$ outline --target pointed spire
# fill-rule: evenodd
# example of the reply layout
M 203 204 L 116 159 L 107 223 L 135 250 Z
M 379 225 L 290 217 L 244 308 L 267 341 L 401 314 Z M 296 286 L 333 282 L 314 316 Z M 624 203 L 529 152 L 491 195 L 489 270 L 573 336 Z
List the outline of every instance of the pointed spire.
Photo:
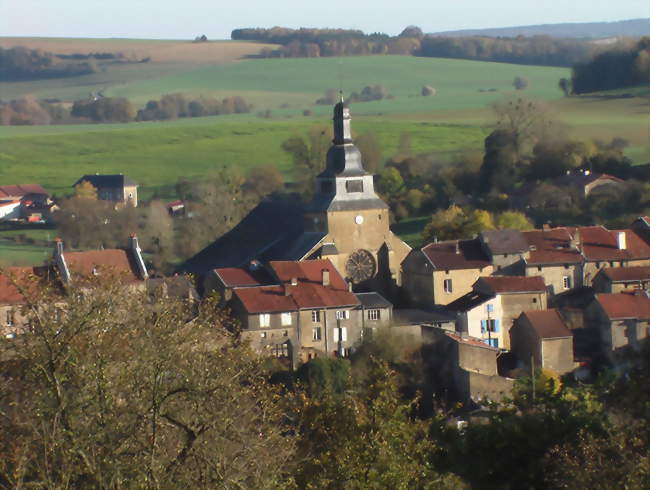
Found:
M 336 145 L 344 144 L 352 142 L 350 121 L 351 119 L 349 109 L 345 104 L 343 96 L 341 91 L 340 96 L 340 102 L 335 105 L 334 110 L 333 124 L 334 130 L 334 136 L 333 143 Z

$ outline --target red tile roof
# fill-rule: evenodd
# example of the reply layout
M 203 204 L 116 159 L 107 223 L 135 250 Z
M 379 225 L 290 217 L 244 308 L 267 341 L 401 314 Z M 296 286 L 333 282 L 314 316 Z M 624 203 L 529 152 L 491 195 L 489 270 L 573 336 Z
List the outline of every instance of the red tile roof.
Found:
M 637 294 L 629 293 L 605 294 L 596 294 L 595 298 L 605 312 L 610 320 L 625 319 L 639 319 L 650 320 L 650 298 L 643 292 Z
M 529 258 L 525 260 L 527 264 L 532 265 L 563 264 L 572 264 L 581 263 L 583 259 L 579 251 L 575 248 L 571 248 L 571 234 L 568 228 L 553 228 L 555 229 L 529 231 L 523 232 L 524 238 L 528 241 L 530 248 Z
M 9 305 L 26 304 L 26 297 L 18 290 L 22 286 L 30 293 L 35 292 L 33 288 L 38 287 L 36 282 L 39 275 L 43 275 L 43 268 L 33 267 L 9 267 L 0 271 L 0 305 Z
M 498 351 L 499 349 L 491 346 L 485 342 L 479 339 L 472 337 L 462 337 L 456 334 L 449 332 L 445 332 L 446 335 L 453 340 L 459 343 L 472 345 L 478 347 L 486 348 L 494 351 Z
M 562 317 L 556 309 L 548 309 L 550 310 L 527 311 L 521 314 L 526 317 L 537 334 L 541 338 L 552 338 L 571 337 L 572 333 L 567 327 Z
M 590 227 L 583 227 L 578 229 L 580 246 L 584 257 L 589 261 L 605 261 L 624 260 L 650 258 L 650 245 L 644 240 L 634 231 L 630 229 L 622 230 L 608 230 L 602 226 L 594 226 Z M 625 249 L 619 249 L 617 245 L 617 235 L 619 231 L 625 233 L 626 241 L 626 245 Z
M 77 275 L 87 279 L 94 276 L 93 269 L 100 273 L 116 274 L 119 276 L 124 276 L 125 280 L 130 282 L 139 281 L 140 279 L 137 269 L 130 259 L 128 251 L 121 249 L 108 249 L 102 250 L 76 252 L 65 252 L 63 255 L 73 280 Z
M 264 284 L 267 274 L 261 273 L 257 270 L 249 270 L 242 268 L 220 268 L 214 270 L 218 277 L 226 287 L 258 286 Z
M 329 259 L 321 259 L 319 260 L 291 261 L 274 261 L 270 262 L 270 267 L 281 282 L 290 282 L 294 277 L 300 282 L 305 282 L 322 284 L 322 273 L 324 269 L 330 272 L 330 284 L 333 289 L 348 290 L 348 285 L 344 279 L 333 265 Z
M 482 277 L 478 279 L 477 283 L 485 284 L 493 292 L 497 294 L 510 293 L 539 292 L 546 292 L 546 286 L 542 277 L 538 276 L 525 277 L 523 276 L 491 276 L 489 277 Z
M 491 265 L 489 258 L 485 253 L 478 238 L 471 240 L 455 240 L 429 244 L 422 248 L 422 251 L 434 267 L 439 270 L 470 269 L 480 269 Z
M 301 309 L 346 307 L 361 305 L 355 294 L 349 292 L 345 281 L 334 267 L 332 263 L 328 260 L 292 261 L 276 261 L 269 263 L 272 269 L 283 285 L 240 288 L 234 289 L 234 293 L 239 299 L 249 313 L 293 311 Z M 330 286 L 322 286 L 322 270 L 328 270 L 330 274 Z M 291 285 L 292 279 L 297 279 L 297 285 Z
M 605 275 L 613 282 L 639 281 L 650 280 L 650 266 L 639 266 L 637 267 L 631 266 L 629 267 L 619 267 L 611 268 L 609 267 L 601 269 L 600 273 Z
M 28 194 L 42 194 L 47 195 L 49 194 L 44 188 L 37 184 L 24 184 L 22 185 L 12 185 L 0 186 L 0 199 L 4 199 L 12 197 L 21 197 Z

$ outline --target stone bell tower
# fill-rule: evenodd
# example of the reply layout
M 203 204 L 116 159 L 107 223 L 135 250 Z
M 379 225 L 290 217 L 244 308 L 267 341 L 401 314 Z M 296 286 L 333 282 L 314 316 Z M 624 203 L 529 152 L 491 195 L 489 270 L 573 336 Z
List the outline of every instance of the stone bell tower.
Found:
M 315 195 L 305 214 L 305 228 L 309 231 L 326 233 L 325 238 L 320 242 L 322 246 L 320 255 L 331 260 L 343 276 L 352 283 L 355 290 L 378 290 L 390 295 L 394 286 L 400 285 L 400 264 L 410 250 L 409 246 L 390 231 L 389 206 L 375 193 L 373 175 L 366 172 L 363 166 L 362 155 L 352 141 L 350 111 L 342 99 L 334 108 L 333 126 L 334 130 L 333 143 L 327 154 L 326 169 L 317 177 Z

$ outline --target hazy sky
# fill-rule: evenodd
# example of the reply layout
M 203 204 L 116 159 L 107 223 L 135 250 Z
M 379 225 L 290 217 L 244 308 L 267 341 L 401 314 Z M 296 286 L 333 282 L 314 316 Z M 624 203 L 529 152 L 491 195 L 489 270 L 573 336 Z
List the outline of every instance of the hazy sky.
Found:
M 397 35 L 406 25 L 418 25 L 426 32 L 462 29 L 567 22 L 610 21 L 650 17 L 650 0 L 419 0 L 328 0 L 322 1 L 300 0 L 243 0 L 237 1 L 207 0 L 0 0 L 0 36 L 128 37 L 153 38 L 189 38 L 203 33 L 212 39 L 228 39 L 232 29 L 240 27 L 270 27 L 276 25 L 292 27 L 334 27 L 362 29 L 367 32 L 379 31 Z

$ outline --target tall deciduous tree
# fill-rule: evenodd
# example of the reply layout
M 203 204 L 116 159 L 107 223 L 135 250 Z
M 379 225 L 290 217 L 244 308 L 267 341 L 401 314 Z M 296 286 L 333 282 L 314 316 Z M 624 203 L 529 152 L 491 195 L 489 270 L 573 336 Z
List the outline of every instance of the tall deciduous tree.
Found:
M 282 149 L 290 155 L 293 161 L 294 166 L 293 171 L 301 192 L 304 196 L 309 197 L 313 194 L 315 178 L 325 167 L 326 156 L 330 143 L 331 138 L 329 132 L 323 128 L 312 128 L 306 136 L 295 136 L 290 138 L 282 143 Z
M 184 303 L 171 300 L 153 300 L 114 285 L 68 294 L 62 307 L 62 299 L 29 298 L 29 319 L 32 332 L 10 341 L 0 340 L 0 357 L 4 364 L 0 403 L 0 481 L 9 487 L 70 488 L 277 488 L 289 484 L 285 476 L 291 469 L 294 441 L 274 391 L 264 381 L 259 359 L 225 330 L 229 318 L 209 303 L 189 322 L 192 313 Z

